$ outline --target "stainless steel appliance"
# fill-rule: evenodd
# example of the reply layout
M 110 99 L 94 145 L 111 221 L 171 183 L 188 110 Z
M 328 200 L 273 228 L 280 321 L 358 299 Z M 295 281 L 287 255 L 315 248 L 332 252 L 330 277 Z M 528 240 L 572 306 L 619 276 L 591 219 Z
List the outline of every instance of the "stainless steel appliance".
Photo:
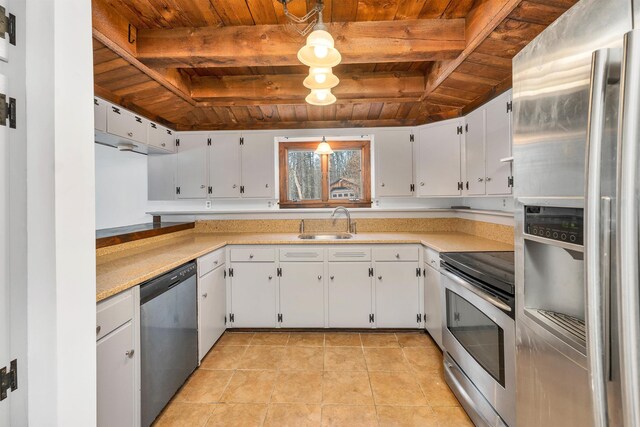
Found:
M 516 199 L 517 426 L 640 426 L 640 309 L 638 265 L 639 214 L 640 76 L 640 30 L 633 29 L 640 21 L 640 0 L 581 0 L 519 53 L 513 62 L 514 144 L 514 195 Z
M 445 379 L 477 426 L 515 426 L 515 341 L 514 252 L 480 252 L 476 253 L 441 253 L 441 267 L 444 311 L 443 320 L 443 335 Z
M 140 293 L 141 353 L 141 409 L 142 426 L 149 426 L 176 392 L 198 365 L 197 330 L 196 263 L 191 262 L 166 274 L 141 285 Z

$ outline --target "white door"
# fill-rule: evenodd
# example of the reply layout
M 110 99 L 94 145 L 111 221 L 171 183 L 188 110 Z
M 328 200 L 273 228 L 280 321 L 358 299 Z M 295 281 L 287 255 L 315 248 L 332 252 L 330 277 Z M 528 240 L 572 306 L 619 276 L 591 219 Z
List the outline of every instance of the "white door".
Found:
M 173 132 L 165 127 L 156 123 L 152 122 L 148 122 L 148 128 L 147 141 L 149 145 L 168 152 L 172 152 L 175 150 L 175 146 Z
M 465 190 L 468 195 L 485 195 L 485 110 L 482 106 L 466 116 L 465 133 L 465 153 L 466 179 Z
M 369 271 L 372 264 L 361 262 L 329 262 L 329 270 L 328 306 L 329 315 L 329 327 L 338 328 L 369 328 L 374 326 L 369 317 L 373 314 L 372 307 L 372 286 Z
M 417 178 L 416 190 L 418 196 L 459 196 L 461 192 L 459 185 L 461 181 L 461 136 L 462 120 L 457 119 L 426 126 L 420 132 L 418 147 Z
M 221 266 L 198 279 L 198 301 L 199 327 L 198 331 L 199 339 L 199 360 L 203 359 L 213 345 L 224 332 L 226 328 L 226 282 L 225 267 Z
M 324 282 L 323 278 L 324 264 L 320 262 L 280 262 L 281 274 L 279 278 L 280 313 L 282 316 L 281 327 L 324 327 Z
M 376 197 L 409 197 L 413 195 L 412 186 L 414 184 L 413 171 L 413 145 L 412 138 L 413 132 L 409 130 L 402 130 L 398 131 L 384 131 L 376 132 L 374 141 L 375 147 L 375 169 Z
M 272 328 L 276 326 L 276 277 L 275 264 L 271 262 L 235 263 L 231 265 L 232 270 L 231 285 L 231 300 L 233 320 L 233 327 L 268 327 Z
M 427 330 L 436 343 L 442 348 L 442 317 L 441 296 L 440 273 L 429 265 L 425 263 L 424 272 L 424 296 L 425 318 L 425 326 Z
M 507 162 L 501 162 L 500 160 L 511 156 L 511 145 L 512 141 L 511 130 L 512 111 L 507 106 L 511 99 L 511 91 L 507 91 L 486 105 L 486 118 L 487 122 L 486 133 L 486 189 L 488 195 L 503 195 L 512 193 L 512 187 L 509 186 L 509 179 L 511 176 L 511 163 Z
M 420 325 L 419 292 L 420 279 L 418 275 L 419 262 L 375 262 L 375 323 L 377 328 L 416 328 Z
M 140 420 L 136 420 L 135 401 L 135 358 L 131 358 L 126 354 L 135 347 L 133 322 L 129 321 L 124 325 L 109 334 L 97 342 L 97 427 L 121 426 L 125 427 L 138 425 Z
M 107 109 L 107 132 L 111 134 L 119 136 L 126 139 L 145 144 L 147 143 L 147 120 L 140 116 L 126 110 L 118 106 L 112 105 Z
M 240 196 L 241 179 L 240 142 L 240 133 L 215 133 L 211 135 L 211 145 L 209 148 L 209 184 L 212 190 L 211 195 L 212 198 L 236 198 Z
M 179 137 L 179 144 L 177 148 L 177 189 L 177 199 L 203 199 L 207 197 L 207 147 L 207 140 L 208 136 L 205 134 L 181 134 Z
M 275 176 L 274 141 L 273 137 L 268 134 L 252 133 L 243 134 L 243 144 L 241 147 L 242 153 L 241 157 L 242 183 L 243 190 L 242 197 L 247 198 L 274 198 L 276 181 Z

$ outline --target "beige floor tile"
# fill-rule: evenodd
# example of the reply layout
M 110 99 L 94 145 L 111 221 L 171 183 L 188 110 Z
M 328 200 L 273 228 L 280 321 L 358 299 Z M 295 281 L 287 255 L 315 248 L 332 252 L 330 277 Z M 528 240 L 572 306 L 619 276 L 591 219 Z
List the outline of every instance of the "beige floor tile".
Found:
M 324 362 L 324 347 L 286 347 L 284 355 L 280 363 L 280 369 L 287 370 L 317 370 L 322 371 Z
M 376 405 L 392 405 L 423 406 L 427 406 L 427 401 L 414 377 L 414 373 L 410 372 L 381 372 L 375 371 L 369 373 L 372 388 Z
M 246 371 L 236 370 L 220 400 L 227 403 L 269 403 L 276 380 L 277 371 Z
M 201 364 L 200 369 L 207 369 L 222 370 L 231 369 L 236 369 L 241 358 L 248 347 L 246 346 L 230 346 L 216 346 L 206 355 Z
M 206 427 L 226 427 L 230 426 L 257 427 L 262 426 L 267 412 L 267 404 L 223 404 L 217 406 L 206 425 Z
M 364 354 L 367 365 L 367 369 L 370 371 L 406 371 L 410 370 L 410 366 L 404 356 L 402 349 L 398 348 L 364 348 Z
M 369 381 L 369 375 L 365 372 L 350 372 L 343 371 L 339 372 L 325 372 L 323 380 L 323 403 L 359 405 L 373 405 L 373 397 Z
M 376 411 L 374 406 L 361 406 L 339 405 L 324 405 L 322 409 L 322 426 L 341 427 L 366 427 L 377 426 Z
M 263 332 L 259 333 L 255 333 L 255 334 L 250 344 L 254 346 L 267 345 L 274 345 L 279 346 L 286 345 L 288 341 L 289 337 L 289 333 L 271 332 Z
M 254 335 L 254 333 L 225 332 L 225 333 L 219 340 L 216 344 L 216 346 L 237 345 L 249 345 Z
M 403 347 L 424 347 L 436 349 L 438 347 L 433 340 L 425 333 L 397 333 L 396 336 L 400 346 Z
M 201 427 L 205 425 L 211 414 L 215 410 L 215 405 L 210 404 L 177 402 L 174 401 L 168 405 L 159 417 L 154 425 L 156 427 Z
M 379 406 L 376 407 L 380 427 L 439 427 L 436 415 L 430 407 L 426 406 L 414 407 L 416 406 Z
M 437 419 L 439 427 L 474 427 L 474 425 L 468 417 L 465 412 L 461 407 L 437 407 L 433 409 Z
M 442 354 L 439 350 L 435 349 L 420 347 L 405 347 L 403 350 L 405 356 L 412 368 L 417 371 L 422 370 L 434 370 L 441 369 L 442 365 Z
M 192 375 L 176 396 L 174 400 L 180 402 L 216 403 L 220 402 L 220 398 L 228 383 L 233 374 L 233 371 L 217 370 L 210 370 L 198 369 Z
M 327 371 L 366 371 L 366 365 L 363 351 L 361 347 L 325 347 L 324 358 L 324 369 Z
M 291 333 L 287 345 L 290 346 L 319 347 L 324 347 L 324 333 L 302 332 L 300 333 Z
M 321 405 L 296 404 L 270 404 L 264 426 L 283 427 L 309 427 L 321 425 Z
M 316 403 L 318 404 L 322 402 L 322 372 L 318 371 L 306 372 L 308 371 L 279 371 L 274 391 L 272 395 L 271 402 L 280 403 Z
M 395 334 L 389 333 L 364 333 L 360 335 L 364 347 L 399 347 L 399 344 Z
M 421 388 L 431 407 L 441 407 L 460 406 L 458 401 L 446 383 L 442 371 L 427 371 L 421 370 L 414 373 L 417 380 Z
M 360 338 L 360 334 L 356 333 L 325 333 L 325 346 L 330 347 L 342 346 L 357 347 L 361 347 L 362 343 Z
M 286 347 L 282 346 L 250 346 L 240 359 L 237 365 L 238 370 L 239 369 L 277 370 L 281 363 L 285 355 L 285 351 Z

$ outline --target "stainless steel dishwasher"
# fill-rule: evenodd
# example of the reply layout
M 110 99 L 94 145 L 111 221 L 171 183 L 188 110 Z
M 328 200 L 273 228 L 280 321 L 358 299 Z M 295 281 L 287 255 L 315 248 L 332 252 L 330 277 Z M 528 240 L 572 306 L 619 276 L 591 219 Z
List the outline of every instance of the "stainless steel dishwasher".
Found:
M 196 262 L 191 262 L 142 285 L 140 289 L 141 379 L 141 416 L 142 426 L 149 426 L 197 366 L 198 361 L 197 332 Z

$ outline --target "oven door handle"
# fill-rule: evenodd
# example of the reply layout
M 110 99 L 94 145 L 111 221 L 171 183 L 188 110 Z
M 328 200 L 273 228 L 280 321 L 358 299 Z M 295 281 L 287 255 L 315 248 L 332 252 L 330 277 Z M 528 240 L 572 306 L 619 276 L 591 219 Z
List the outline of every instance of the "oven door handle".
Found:
M 511 307 L 502 301 L 486 292 L 472 285 L 453 274 L 446 270 L 441 270 L 441 274 L 473 293 L 487 302 L 504 311 L 508 312 L 512 311 Z

